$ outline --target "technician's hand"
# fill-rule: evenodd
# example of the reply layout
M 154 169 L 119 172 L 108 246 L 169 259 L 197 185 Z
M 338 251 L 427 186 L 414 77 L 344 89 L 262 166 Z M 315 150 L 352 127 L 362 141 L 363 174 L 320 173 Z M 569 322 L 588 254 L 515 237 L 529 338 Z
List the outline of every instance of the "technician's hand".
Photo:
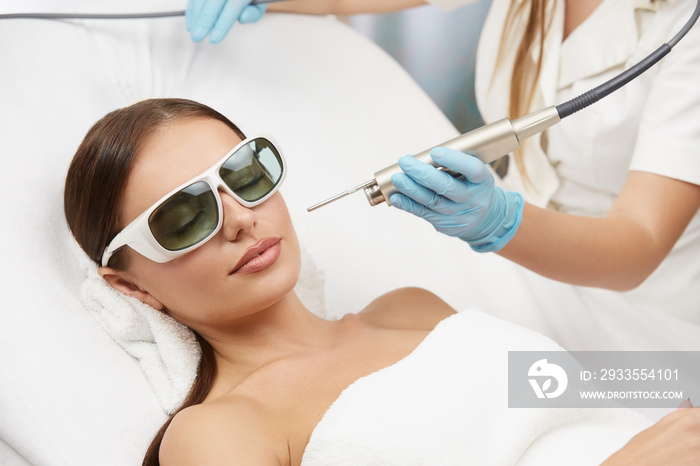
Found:
M 209 35 L 209 41 L 213 44 L 220 43 L 237 20 L 241 23 L 253 23 L 261 19 L 267 7 L 267 4 L 257 5 L 250 5 L 251 0 L 189 0 L 185 15 L 187 28 L 194 42 L 199 42 Z
M 390 196 L 390 202 L 396 207 L 425 219 L 433 225 L 437 231 L 463 239 L 477 252 L 490 252 L 500 250 L 513 238 L 522 220 L 523 199 L 520 194 L 503 190 L 494 186 L 494 180 L 486 165 L 476 158 L 458 151 L 445 148 L 436 148 L 431 151 L 431 158 L 438 164 L 465 176 L 467 181 L 461 181 L 456 178 L 410 156 L 399 159 L 399 165 L 404 173 L 394 174 L 391 179 L 392 183 L 401 193 Z

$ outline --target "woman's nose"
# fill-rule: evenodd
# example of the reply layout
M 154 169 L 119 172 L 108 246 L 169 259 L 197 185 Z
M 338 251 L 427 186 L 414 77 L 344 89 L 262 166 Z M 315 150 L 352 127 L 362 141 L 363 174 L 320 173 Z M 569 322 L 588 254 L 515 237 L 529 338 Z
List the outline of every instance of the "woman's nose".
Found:
M 231 196 L 226 192 L 220 189 L 219 194 L 222 200 L 223 216 L 222 232 L 225 238 L 229 241 L 235 241 L 242 233 L 251 230 L 257 223 L 257 219 L 256 215 L 252 209 L 245 207 L 240 204 Z

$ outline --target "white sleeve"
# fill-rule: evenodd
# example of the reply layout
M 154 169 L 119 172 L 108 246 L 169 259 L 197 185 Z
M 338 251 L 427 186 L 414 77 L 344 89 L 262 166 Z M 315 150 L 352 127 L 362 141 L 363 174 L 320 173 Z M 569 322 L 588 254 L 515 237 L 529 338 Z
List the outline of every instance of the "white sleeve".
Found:
M 441 9 L 446 11 L 453 10 L 471 3 L 474 3 L 475 0 L 426 0 L 428 3 L 438 7 Z
M 630 170 L 645 171 L 700 185 L 700 87 L 698 77 L 700 73 L 700 27 L 695 26 L 687 34 L 659 64 L 659 73 L 655 76 L 642 116 L 637 140 Z M 689 10 L 679 18 L 676 30 L 680 28 L 690 14 Z

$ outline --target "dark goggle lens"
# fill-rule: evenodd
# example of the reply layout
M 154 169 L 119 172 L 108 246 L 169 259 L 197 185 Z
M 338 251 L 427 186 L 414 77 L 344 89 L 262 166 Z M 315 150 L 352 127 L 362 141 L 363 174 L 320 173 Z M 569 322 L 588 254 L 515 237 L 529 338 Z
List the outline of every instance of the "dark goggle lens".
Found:
M 206 182 L 199 181 L 179 191 L 165 201 L 151 213 L 148 223 L 151 231 L 158 243 L 166 249 L 172 251 L 181 250 L 196 244 L 206 238 L 215 230 L 219 220 L 218 205 L 214 194 Z
M 258 201 L 273 191 L 282 177 L 283 167 L 281 156 L 271 142 L 263 138 L 256 138 L 240 148 L 226 160 L 219 170 L 219 175 L 233 192 L 245 201 L 252 202 Z

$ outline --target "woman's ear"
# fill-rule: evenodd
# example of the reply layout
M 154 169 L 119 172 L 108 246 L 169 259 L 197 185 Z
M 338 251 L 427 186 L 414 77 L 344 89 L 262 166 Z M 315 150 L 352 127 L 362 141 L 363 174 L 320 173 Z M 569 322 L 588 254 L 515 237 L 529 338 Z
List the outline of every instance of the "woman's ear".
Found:
M 126 272 L 114 270 L 111 267 L 98 267 L 98 273 L 111 287 L 120 292 L 136 299 L 158 310 L 164 310 L 164 305 L 148 292 L 140 288 Z

